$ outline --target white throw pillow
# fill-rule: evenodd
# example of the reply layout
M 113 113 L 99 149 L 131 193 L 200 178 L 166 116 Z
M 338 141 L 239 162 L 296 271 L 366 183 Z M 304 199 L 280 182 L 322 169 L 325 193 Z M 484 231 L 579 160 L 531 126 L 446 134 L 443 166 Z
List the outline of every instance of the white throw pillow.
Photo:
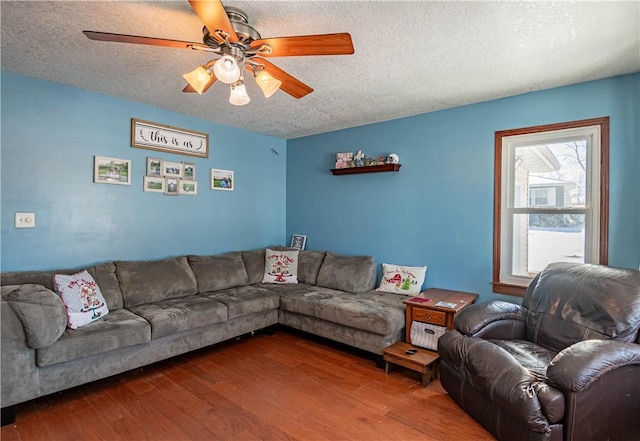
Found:
M 410 295 L 414 295 L 419 294 L 426 275 L 427 266 L 417 267 L 411 267 L 382 263 L 382 277 L 379 286 L 376 291 Z
M 298 283 L 297 276 L 299 251 L 282 251 L 266 249 L 265 256 L 265 268 L 262 283 L 273 283 L 282 284 L 291 283 L 296 284 Z
M 55 275 L 54 280 L 56 291 L 60 296 L 66 308 L 69 328 L 76 329 L 107 315 L 109 311 L 105 300 L 97 284 L 90 274 L 86 270 L 72 275 Z

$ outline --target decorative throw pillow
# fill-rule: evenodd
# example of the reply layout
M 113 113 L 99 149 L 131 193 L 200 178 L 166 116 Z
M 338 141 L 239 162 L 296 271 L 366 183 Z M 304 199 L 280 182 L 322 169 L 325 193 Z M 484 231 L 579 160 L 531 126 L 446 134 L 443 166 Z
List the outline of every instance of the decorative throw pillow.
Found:
M 62 275 L 58 274 L 54 276 L 54 280 L 56 291 L 60 296 L 65 306 L 68 320 L 68 327 L 72 329 L 76 329 L 107 315 L 109 311 L 104 298 L 97 284 L 90 274 L 86 270 L 72 275 Z
M 265 268 L 262 283 L 279 283 L 283 284 L 290 283 L 298 284 L 297 276 L 299 251 L 272 250 L 267 248 L 265 252 Z
M 394 265 L 382 263 L 382 276 L 379 287 L 375 290 L 378 291 L 410 295 L 414 295 L 419 294 L 426 275 L 427 266 L 417 267 L 413 267 Z

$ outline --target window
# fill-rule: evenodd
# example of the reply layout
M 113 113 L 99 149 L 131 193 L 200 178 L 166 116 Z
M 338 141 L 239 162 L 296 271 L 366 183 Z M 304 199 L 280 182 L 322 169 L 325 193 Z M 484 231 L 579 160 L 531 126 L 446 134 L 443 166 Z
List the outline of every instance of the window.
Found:
M 549 263 L 558 261 L 608 264 L 608 179 L 609 117 L 495 132 L 494 236 L 493 292 L 515 295 L 523 295 L 532 278 Z

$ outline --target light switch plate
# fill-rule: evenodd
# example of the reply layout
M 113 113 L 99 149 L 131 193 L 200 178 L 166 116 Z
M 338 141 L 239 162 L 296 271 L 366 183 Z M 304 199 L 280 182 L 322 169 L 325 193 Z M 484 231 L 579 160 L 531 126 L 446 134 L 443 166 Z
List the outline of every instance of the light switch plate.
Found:
M 35 228 L 35 213 L 15 212 L 15 228 Z

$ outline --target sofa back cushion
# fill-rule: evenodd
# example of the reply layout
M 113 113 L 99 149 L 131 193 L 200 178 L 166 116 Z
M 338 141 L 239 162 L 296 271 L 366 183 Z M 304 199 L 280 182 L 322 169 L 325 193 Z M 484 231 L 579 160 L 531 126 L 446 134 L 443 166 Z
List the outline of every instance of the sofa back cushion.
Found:
M 123 296 L 125 307 L 133 306 L 192 295 L 198 292 L 197 282 L 195 276 L 188 263 L 185 255 L 162 260 L 148 261 L 116 261 L 116 273 Z
M 526 323 L 527 339 L 548 348 L 559 351 L 577 342 L 589 339 L 607 339 L 631 342 L 636 340 L 640 326 L 640 271 L 587 264 L 563 263 L 552 263 L 545 268 L 532 282 L 523 299 L 523 305 L 528 310 Z
M 375 289 L 377 271 L 377 265 L 373 256 L 353 256 L 337 254 L 338 253 L 327 252 L 318 274 L 317 279 L 317 285 L 328 288 L 355 293 L 361 293 Z
M 250 250 L 241 252 L 242 258 L 249 281 L 249 284 L 257 284 L 261 282 L 263 278 L 265 265 L 265 248 Z
M 200 293 L 222 290 L 235 287 L 248 285 L 249 281 L 243 260 L 240 252 L 232 252 L 224 254 L 211 256 L 188 256 L 188 262 L 196 278 L 198 289 Z
M 114 310 L 123 308 L 123 302 L 122 293 L 117 279 L 115 273 L 116 266 L 113 262 L 105 263 L 85 268 L 89 272 L 96 282 L 100 289 L 109 309 Z M 64 270 L 7 272 L 1 274 L 0 283 L 2 286 L 9 285 L 32 284 L 41 285 L 52 291 L 55 291 L 54 278 L 55 274 L 70 275 L 82 271 L 82 269 L 66 269 Z
M 319 272 L 321 266 L 324 261 L 326 253 L 323 251 L 316 251 L 302 250 L 299 252 L 298 273 L 298 282 L 312 285 L 316 285 Z

